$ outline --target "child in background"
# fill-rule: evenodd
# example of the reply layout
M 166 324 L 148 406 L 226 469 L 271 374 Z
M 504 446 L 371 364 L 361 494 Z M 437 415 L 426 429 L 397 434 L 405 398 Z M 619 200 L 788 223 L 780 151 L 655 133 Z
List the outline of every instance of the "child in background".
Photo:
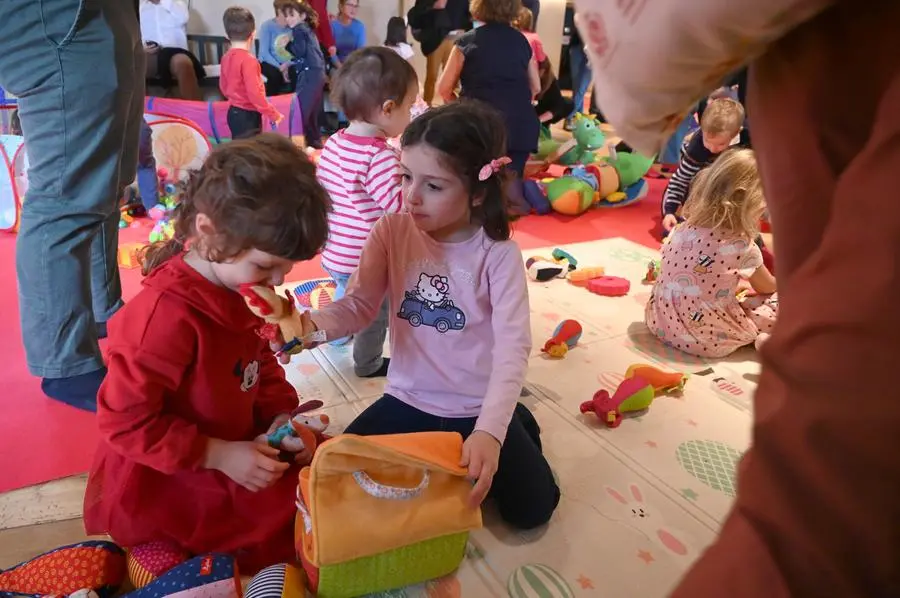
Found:
M 522 7 L 514 24 L 527 39 L 531 47 L 533 56 L 537 64 L 541 88 L 536 97 L 535 110 L 541 123 L 545 125 L 551 125 L 567 117 L 573 110 L 573 101 L 563 96 L 549 59 L 545 52 L 540 38 L 533 30 L 533 15 L 530 9 Z
M 714 162 L 720 154 L 730 147 L 733 139 L 740 131 L 744 121 L 745 112 L 743 106 L 738 102 L 730 98 L 719 98 L 709 103 L 700 121 L 700 130 L 684 142 L 681 153 L 681 159 L 675 172 L 669 181 L 662 203 L 662 225 L 664 229 L 664 235 L 669 233 L 679 221 L 679 213 L 687 198 L 691 182 L 700 171 Z
M 285 4 L 284 11 L 287 24 L 291 27 L 293 37 L 288 48 L 294 59 L 290 66 L 296 70 L 296 92 L 302 113 L 304 134 L 307 146 L 317 149 L 322 149 L 319 119 L 322 108 L 323 91 L 326 81 L 325 59 L 319 42 L 314 31 L 318 26 L 318 16 L 315 10 L 306 2 L 290 1 Z M 281 66 L 286 80 L 289 79 L 288 64 Z
M 285 421 L 299 400 L 267 343 L 256 334 L 261 322 L 250 312 L 238 290 L 242 284 L 279 285 L 296 261 L 311 259 L 326 241 L 329 198 L 316 180 L 314 168 L 301 149 L 282 136 L 270 133 L 218 146 L 188 182 L 177 214 L 174 239 L 151 247 L 145 256 L 143 289 L 109 322 L 108 373 L 99 392 L 97 420 L 101 438 L 86 490 L 83 521 L 89 534 L 107 534 L 127 548 L 160 540 L 189 553 L 223 552 L 235 555 L 244 575 L 274 563 L 295 560 L 293 532 L 297 478 L 263 437 Z M 285 440 L 283 449 L 295 452 L 298 447 Z
M 345 296 L 312 315 L 313 323 L 331 339 L 364 329 L 376 316 L 386 296 L 390 304 L 392 362 L 384 395 L 349 425 L 346 432 L 365 435 L 455 430 L 465 438 L 461 463 L 475 482 L 470 499 L 474 508 L 491 492 L 502 518 L 513 527 L 528 529 L 547 523 L 559 502 L 560 492 L 542 451 L 539 426 L 527 408 L 518 403 L 532 346 L 527 284 L 520 249 L 510 238 L 510 226 L 503 193 L 508 167 L 503 116 L 478 101 L 452 103 L 429 111 L 413 121 L 403 134 L 401 156 L 405 214 L 388 214 L 378 221 L 365 244 L 358 269 L 349 281 Z
M 412 47 L 408 42 L 406 21 L 401 17 L 391 17 L 388 22 L 386 35 L 384 46 L 393 50 L 406 60 L 411 60 L 414 55 L 414 51 Z
M 521 179 L 528 156 L 536 150 L 541 126 L 531 100 L 541 89 L 538 67 L 527 39 L 511 25 L 519 15 L 520 0 L 472 0 L 470 7 L 472 19 L 484 23 L 457 39 L 438 85 L 438 94 L 447 102 L 454 100 L 457 85 L 461 83 L 461 97 L 481 100 L 497 108 L 505 116 L 508 144 L 505 153 L 512 161 L 511 168 Z
M 265 81 L 266 95 L 271 96 L 286 92 L 287 83 L 284 79 L 280 69 L 281 65 L 291 61 L 292 57 L 287 50 L 287 46 L 292 38 L 292 29 L 287 25 L 283 10 L 286 0 L 275 0 L 273 5 L 275 17 L 262 23 L 258 31 L 258 38 L 259 42 L 257 55 Z M 296 87 L 292 85 L 289 89 L 293 91 Z
M 240 7 L 229 7 L 223 15 L 223 23 L 226 35 L 230 42 L 230 48 L 221 59 L 220 89 L 229 104 L 227 122 L 233 139 L 240 139 L 259 134 L 262 130 L 262 117 L 266 116 L 273 124 L 278 124 L 284 118 L 273 105 L 267 100 L 263 83 L 260 64 L 251 53 L 255 34 L 255 19 L 248 9 Z
M 754 240 L 759 235 L 759 224 L 766 207 L 753 151 L 735 148 L 724 153 L 708 168 L 698 174 L 691 188 L 690 196 L 685 206 L 685 222 L 674 229 L 668 243 L 663 246 L 661 269 L 645 311 L 646 322 L 651 331 L 666 344 L 690 354 L 705 357 L 723 357 L 744 346 L 765 341 L 775 321 L 777 304 L 775 279 L 764 264 L 760 249 Z M 742 278 L 748 280 L 757 295 L 739 302 L 736 294 Z
M 156 161 L 153 153 L 152 130 L 146 119 L 142 119 L 138 151 L 138 162 L 136 174 L 137 187 L 144 210 L 148 212 L 159 203 L 159 182 Z
M 417 76 L 411 64 L 389 48 L 370 47 L 353 52 L 338 72 L 334 84 L 333 99 L 351 121 L 348 127 L 329 138 L 318 161 L 317 176 L 332 198 L 333 210 L 329 215 L 329 236 L 322 255 L 322 265 L 337 283 L 336 299 L 343 296 L 351 274 L 357 270 L 365 241 L 376 222 L 385 214 L 400 212 L 402 204 L 399 160 L 395 150 L 388 145 L 387 139 L 400 135 L 410 122 L 410 111 L 418 89 Z M 355 373 L 361 377 L 380 377 L 387 375 L 390 359 L 382 357 L 388 319 L 388 302 L 379 301 L 380 308 L 373 322 L 356 335 L 353 350 Z

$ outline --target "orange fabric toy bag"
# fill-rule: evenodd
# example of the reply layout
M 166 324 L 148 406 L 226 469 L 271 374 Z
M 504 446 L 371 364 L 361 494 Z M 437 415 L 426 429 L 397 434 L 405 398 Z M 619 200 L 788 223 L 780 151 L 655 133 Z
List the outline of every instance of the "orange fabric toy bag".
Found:
M 352 597 L 406 586 L 445 575 L 456 569 L 463 558 L 469 531 L 482 526 L 481 510 L 468 508 L 467 501 L 472 485 L 459 463 L 463 442 L 460 434 L 443 432 L 372 436 L 342 435 L 327 441 L 319 447 L 311 464 L 300 472 L 297 507 L 296 544 L 313 591 L 323 598 Z
M 833 4 L 835 0 L 576 0 L 576 21 L 592 67 L 597 105 L 622 137 L 637 150 L 647 155 L 656 154 L 699 99 L 720 85 L 726 77 L 764 52 L 768 46 Z

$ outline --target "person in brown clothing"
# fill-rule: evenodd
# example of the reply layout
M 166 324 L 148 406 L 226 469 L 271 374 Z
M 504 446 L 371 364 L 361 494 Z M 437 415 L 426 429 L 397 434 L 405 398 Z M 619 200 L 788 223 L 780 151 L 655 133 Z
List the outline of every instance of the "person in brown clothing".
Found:
M 753 123 L 754 143 L 778 245 L 776 260 L 780 294 L 779 322 L 761 353 L 763 369 L 755 401 L 753 443 L 740 466 L 737 499 L 718 539 L 695 564 L 671 596 L 675 598 L 722 596 L 737 598 L 900 596 L 900 399 L 896 377 L 900 366 L 900 266 L 900 204 L 897 185 L 900 159 L 900 2 L 873 0 L 861 8 L 842 1 L 781 39 L 750 67 L 748 113 Z

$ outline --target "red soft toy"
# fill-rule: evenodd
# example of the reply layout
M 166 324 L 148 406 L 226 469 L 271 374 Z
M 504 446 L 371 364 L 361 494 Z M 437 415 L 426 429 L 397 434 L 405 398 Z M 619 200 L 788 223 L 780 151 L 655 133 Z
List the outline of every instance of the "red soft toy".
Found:
M 626 279 L 615 276 L 600 276 L 602 277 L 592 279 L 587 283 L 587 287 L 590 292 L 604 296 L 616 297 L 626 295 L 630 289 L 630 282 Z

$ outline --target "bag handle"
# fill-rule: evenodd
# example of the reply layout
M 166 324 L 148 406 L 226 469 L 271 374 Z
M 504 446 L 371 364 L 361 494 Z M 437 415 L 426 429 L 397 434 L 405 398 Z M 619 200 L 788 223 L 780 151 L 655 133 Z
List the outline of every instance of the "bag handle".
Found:
M 410 488 L 391 486 L 379 483 L 374 480 L 367 474 L 363 471 L 359 470 L 352 474 L 353 478 L 364 492 L 375 498 L 393 500 L 411 500 L 421 495 L 429 485 L 430 479 L 430 474 L 428 470 L 424 470 L 422 480 L 416 487 Z

